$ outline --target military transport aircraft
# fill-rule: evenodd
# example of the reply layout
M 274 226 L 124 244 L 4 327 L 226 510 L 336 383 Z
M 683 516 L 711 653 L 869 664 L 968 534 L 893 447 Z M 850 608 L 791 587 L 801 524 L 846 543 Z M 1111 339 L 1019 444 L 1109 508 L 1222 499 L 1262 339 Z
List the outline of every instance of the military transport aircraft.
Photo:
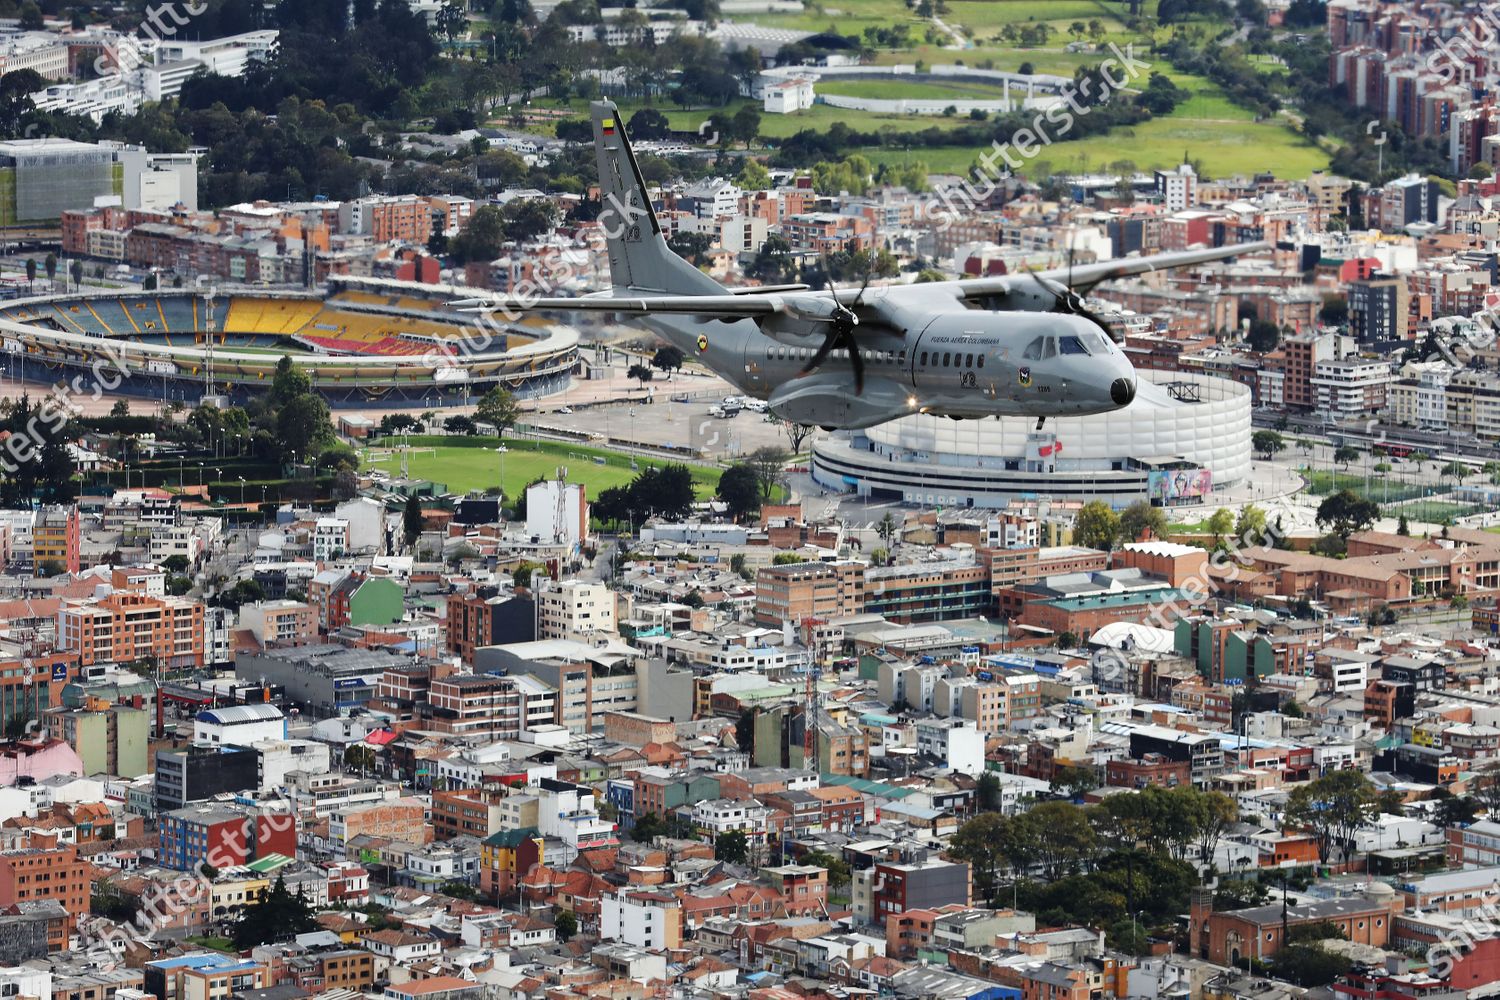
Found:
M 1211 261 L 1270 248 L 1261 243 L 1123 259 L 1051 271 L 905 285 L 810 290 L 803 286 L 727 289 L 668 248 L 615 104 L 592 102 L 591 111 L 603 208 L 598 219 L 604 231 L 613 287 L 609 295 L 483 302 L 485 308 L 598 311 L 640 316 L 644 324 L 788 421 L 828 428 L 864 428 L 916 412 L 965 419 L 1002 415 L 1038 417 L 1105 412 L 1127 406 L 1136 395 L 1136 373 L 1103 321 L 1088 311 L 1079 294 L 1108 279 Z

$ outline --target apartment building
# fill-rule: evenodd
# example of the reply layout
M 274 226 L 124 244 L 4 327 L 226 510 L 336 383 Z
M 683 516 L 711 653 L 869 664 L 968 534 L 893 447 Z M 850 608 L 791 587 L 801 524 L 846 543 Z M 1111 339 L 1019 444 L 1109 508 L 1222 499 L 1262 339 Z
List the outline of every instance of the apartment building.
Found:
M 51 900 L 61 905 L 69 915 L 69 931 L 76 928 L 78 921 L 90 913 L 92 865 L 86 860 L 79 857 L 76 845 L 56 843 L 51 837 L 33 836 L 31 846 L 0 851 L 0 907 L 42 900 Z
M 785 621 L 798 622 L 810 617 L 845 617 L 862 613 L 865 602 L 865 563 L 853 561 L 793 563 L 763 567 L 757 572 L 755 618 L 758 624 L 778 627 Z
M 1344 358 L 1345 359 L 1317 361 L 1310 385 L 1315 394 L 1317 411 L 1338 421 L 1371 418 L 1379 415 L 1386 405 L 1386 387 L 1393 380 L 1389 362 L 1378 359 Z
M 432 680 L 427 696 L 435 730 L 459 736 L 479 737 L 489 740 L 517 739 L 521 731 L 521 697 L 514 678 L 487 674 L 477 675 L 458 675 Z
M 606 584 L 573 579 L 550 585 L 538 594 L 541 631 L 541 638 L 548 639 L 581 637 L 593 632 L 615 632 L 617 628 L 615 594 Z
M 38 513 L 32 529 L 32 544 L 33 566 L 39 569 L 45 566 L 53 567 L 57 570 L 75 574 L 80 571 L 81 533 L 80 516 L 76 505 L 62 505 L 45 508 Z
M 376 243 L 399 241 L 424 244 L 431 236 L 433 210 L 426 198 L 410 195 L 406 196 L 371 196 L 341 203 L 339 210 L 339 228 L 343 234 L 368 236 Z
M 77 653 L 81 665 L 88 666 L 98 663 L 126 663 L 147 659 L 169 666 L 203 666 L 205 662 L 204 627 L 204 607 L 199 602 L 177 597 L 156 598 L 137 593 L 117 592 L 96 601 L 68 601 L 59 608 L 57 619 L 58 648 Z
M 277 644 L 294 646 L 311 643 L 317 635 L 318 619 L 317 608 L 312 604 L 289 600 L 261 601 L 240 608 L 240 625 L 251 632 L 262 646 Z

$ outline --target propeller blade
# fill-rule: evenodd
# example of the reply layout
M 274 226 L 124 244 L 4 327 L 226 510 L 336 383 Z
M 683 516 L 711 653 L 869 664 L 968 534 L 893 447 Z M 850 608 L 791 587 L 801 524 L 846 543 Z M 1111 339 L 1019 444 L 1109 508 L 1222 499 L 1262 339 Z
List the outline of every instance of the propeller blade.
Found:
M 839 331 L 836 327 L 830 330 L 819 349 L 801 370 L 800 375 L 807 375 L 822 365 L 836 345 L 840 335 Z
M 860 350 L 851 331 L 846 337 L 846 341 L 855 380 L 856 395 L 862 395 L 864 384 L 864 376 L 865 364 Z

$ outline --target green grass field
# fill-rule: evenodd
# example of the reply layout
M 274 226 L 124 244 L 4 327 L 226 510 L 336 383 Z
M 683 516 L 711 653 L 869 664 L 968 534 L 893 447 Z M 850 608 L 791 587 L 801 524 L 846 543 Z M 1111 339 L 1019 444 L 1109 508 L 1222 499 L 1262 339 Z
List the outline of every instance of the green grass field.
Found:
M 1408 520 L 1433 524 L 1442 524 L 1461 517 L 1479 513 L 1487 509 L 1483 505 L 1465 504 L 1434 500 L 1428 501 L 1423 500 L 1397 505 L 1387 505 L 1382 509 L 1385 517 L 1399 517 L 1404 514 Z
M 1349 471 L 1330 472 L 1326 469 L 1299 470 L 1307 484 L 1309 493 L 1316 496 L 1324 496 L 1336 491 L 1347 489 L 1382 503 L 1391 503 L 1423 496 L 1432 491 L 1431 487 L 1407 483 L 1391 476 L 1372 472 L 1368 476 L 1356 465 Z
M 1000 100 L 1005 96 L 1003 87 L 968 81 L 955 81 L 951 83 L 895 79 L 843 79 L 835 77 L 820 81 L 817 87 L 818 93 L 870 99 L 898 100 L 903 99 L 934 100 L 968 98 L 973 99 Z
M 503 457 L 504 478 L 503 489 L 507 497 L 518 497 L 527 484 L 541 477 L 555 477 L 560 466 L 567 467 L 569 481 L 585 484 L 589 495 L 596 497 L 602 490 L 627 484 L 639 473 L 630 466 L 633 456 L 612 450 L 511 438 L 506 439 L 507 452 L 502 456 L 494 451 L 499 439 L 481 437 L 460 439 L 413 436 L 408 464 L 410 476 L 443 483 L 452 493 L 494 488 L 499 479 Z M 714 494 L 722 470 L 715 467 L 689 464 L 701 500 Z M 402 466 L 399 451 L 379 460 L 370 460 L 368 448 L 362 455 L 361 468 L 398 475 Z M 640 469 L 669 463 L 662 459 L 636 457 Z

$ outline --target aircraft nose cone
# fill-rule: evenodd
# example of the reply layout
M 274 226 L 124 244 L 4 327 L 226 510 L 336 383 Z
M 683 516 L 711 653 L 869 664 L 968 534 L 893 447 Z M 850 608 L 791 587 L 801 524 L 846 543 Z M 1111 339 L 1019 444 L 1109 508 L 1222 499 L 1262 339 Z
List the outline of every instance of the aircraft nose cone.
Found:
M 1137 390 L 1133 379 L 1118 378 L 1111 383 L 1110 392 L 1112 401 L 1119 406 L 1127 406 L 1134 398 Z

